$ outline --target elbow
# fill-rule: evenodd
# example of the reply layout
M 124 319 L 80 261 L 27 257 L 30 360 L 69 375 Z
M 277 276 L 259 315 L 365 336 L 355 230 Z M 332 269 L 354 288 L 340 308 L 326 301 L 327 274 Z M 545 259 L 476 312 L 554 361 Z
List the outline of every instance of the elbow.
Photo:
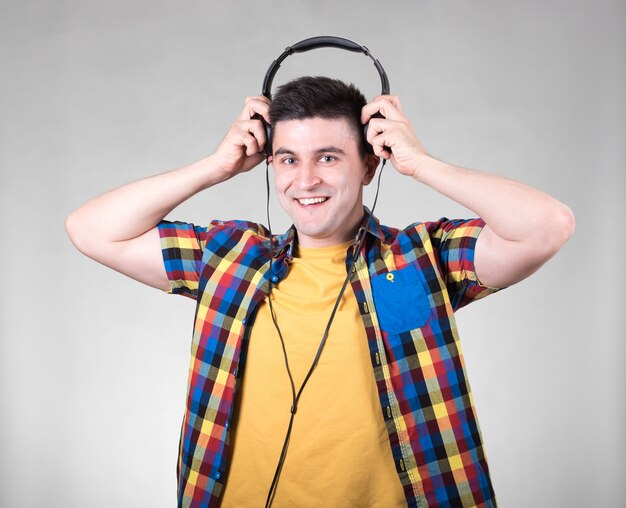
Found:
M 81 221 L 77 211 L 73 211 L 65 220 L 64 225 L 67 234 L 70 240 L 75 247 L 83 254 L 87 254 L 84 235 L 81 232 L 83 228 L 81 228 Z
M 65 230 L 71 242 L 76 245 L 75 239 L 76 233 L 76 228 L 75 211 L 65 218 L 64 224 Z
M 575 217 L 571 209 L 565 205 L 563 205 L 559 213 L 559 229 L 562 239 L 563 244 L 567 242 L 571 237 L 575 230 Z
M 553 213 L 551 217 L 551 224 L 552 224 L 550 237 L 552 241 L 549 242 L 553 256 L 571 237 L 575 230 L 575 217 L 571 209 L 567 206 L 559 202 L 559 205 Z

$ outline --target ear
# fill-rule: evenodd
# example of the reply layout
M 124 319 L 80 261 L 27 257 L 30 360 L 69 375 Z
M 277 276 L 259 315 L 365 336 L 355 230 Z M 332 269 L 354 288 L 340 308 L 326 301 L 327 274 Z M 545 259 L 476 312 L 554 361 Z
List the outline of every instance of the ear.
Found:
M 371 153 L 367 153 L 364 157 L 364 162 L 366 170 L 362 180 L 362 185 L 367 185 L 371 182 L 374 177 L 375 173 L 380 161 L 379 157 Z

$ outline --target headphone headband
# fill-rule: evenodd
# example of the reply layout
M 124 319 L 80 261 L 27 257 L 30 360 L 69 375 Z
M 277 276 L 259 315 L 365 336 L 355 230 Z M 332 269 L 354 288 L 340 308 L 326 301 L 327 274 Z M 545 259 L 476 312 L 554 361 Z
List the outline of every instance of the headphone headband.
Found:
M 267 71 L 263 82 L 262 95 L 271 100 L 271 88 L 274 77 L 283 61 L 289 56 L 295 53 L 299 53 L 325 47 L 331 47 L 354 52 L 360 52 L 369 57 L 373 62 L 379 74 L 381 81 L 381 95 L 389 95 L 389 82 L 385 71 L 379 61 L 375 59 L 367 48 L 351 40 L 345 38 L 333 36 L 316 36 L 301 41 L 287 47 L 281 55 L 277 59 L 273 61 Z

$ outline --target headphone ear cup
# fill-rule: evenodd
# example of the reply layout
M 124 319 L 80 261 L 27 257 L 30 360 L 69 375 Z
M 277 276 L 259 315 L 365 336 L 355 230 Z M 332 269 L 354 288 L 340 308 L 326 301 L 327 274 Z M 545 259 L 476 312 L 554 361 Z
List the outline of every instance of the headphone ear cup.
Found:
M 366 153 L 369 153 L 373 154 L 374 152 L 373 146 L 367 141 L 367 136 L 369 124 L 369 122 L 365 124 L 364 125 L 363 129 L 364 139 L 365 149 Z
M 264 128 L 266 136 L 266 140 L 265 144 L 263 148 L 263 153 L 267 156 L 272 155 L 271 144 L 271 138 L 272 134 L 271 125 L 260 115 L 255 113 L 251 118 L 255 120 L 260 120 Z
M 272 131 L 271 124 L 267 123 L 264 118 L 262 121 L 265 129 L 266 138 L 266 142 L 264 147 L 264 151 L 266 155 L 271 155 L 272 153 Z
M 364 134 L 365 138 L 366 150 L 369 153 L 374 153 L 374 151 L 373 147 L 367 140 L 367 136 L 369 125 L 369 120 L 364 126 Z M 376 112 L 378 113 L 373 114 L 371 118 L 385 118 L 380 112 Z M 389 151 L 392 151 L 387 147 L 383 147 Z

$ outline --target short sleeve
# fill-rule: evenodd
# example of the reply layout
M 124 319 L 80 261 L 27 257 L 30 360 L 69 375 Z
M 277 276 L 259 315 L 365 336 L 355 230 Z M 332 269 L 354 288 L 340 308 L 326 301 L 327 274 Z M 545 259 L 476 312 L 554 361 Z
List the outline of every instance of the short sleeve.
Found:
M 162 254 L 166 271 L 170 285 L 170 293 L 185 295 L 196 300 L 198 292 L 198 284 L 203 268 L 203 255 L 207 240 L 208 228 L 196 226 L 189 223 L 179 222 L 161 221 L 158 226 L 161 243 Z
M 479 280 L 475 271 L 474 258 L 477 239 L 485 224 L 482 219 L 449 220 L 443 217 L 440 221 L 425 223 L 432 245 L 438 257 L 452 306 L 455 311 L 472 302 L 498 291 L 498 288 L 485 287 Z

